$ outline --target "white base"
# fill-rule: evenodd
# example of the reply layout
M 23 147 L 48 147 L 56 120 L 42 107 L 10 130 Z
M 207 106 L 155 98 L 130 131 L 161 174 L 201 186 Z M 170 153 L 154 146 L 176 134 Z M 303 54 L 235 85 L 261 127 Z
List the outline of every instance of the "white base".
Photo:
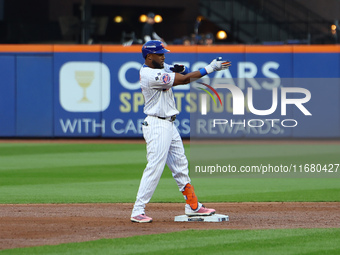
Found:
M 207 216 L 194 216 L 188 217 L 187 215 L 183 215 L 175 216 L 174 222 L 218 222 L 229 221 L 229 216 L 220 214 L 213 214 L 215 215 Z

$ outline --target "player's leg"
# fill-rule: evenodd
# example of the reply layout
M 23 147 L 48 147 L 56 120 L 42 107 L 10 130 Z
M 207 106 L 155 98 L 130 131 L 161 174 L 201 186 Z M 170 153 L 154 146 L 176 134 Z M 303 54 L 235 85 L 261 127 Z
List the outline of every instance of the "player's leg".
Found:
M 145 206 L 150 200 L 157 186 L 163 171 L 167 159 L 168 153 L 169 148 L 171 143 L 171 126 L 169 122 L 164 120 L 159 119 L 154 117 L 147 117 L 146 120 L 149 126 L 143 126 L 143 133 L 145 140 L 147 144 L 147 160 L 148 162 L 142 176 L 134 207 L 132 211 L 131 218 L 141 214 L 144 214 L 145 210 Z
M 172 175 L 176 182 L 181 192 L 182 191 L 183 191 L 186 185 L 191 182 L 189 175 L 188 165 L 188 161 L 185 154 L 185 150 L 184 149 L 182 140 L 176 127 L 173 124 L 172 131 L 172 138 L 167 159 L 166 163 L 172 172 Z
M 191 181 L 189 176 L 188 163 L 185 153 L 182 140 L 176 127 L 173 125 L 173 134 L 168 156 L 167 160 L 167 164 L 171 171 L 172 171 L 172 175 L 176 182 L 186 201 L 185 209 L 185 213 L 190 216 L 199 215 L 210 215 L 215 213 L 214 209 L 205 208 L 198 200 L 195 193 L 194 188 L 191 184 Z

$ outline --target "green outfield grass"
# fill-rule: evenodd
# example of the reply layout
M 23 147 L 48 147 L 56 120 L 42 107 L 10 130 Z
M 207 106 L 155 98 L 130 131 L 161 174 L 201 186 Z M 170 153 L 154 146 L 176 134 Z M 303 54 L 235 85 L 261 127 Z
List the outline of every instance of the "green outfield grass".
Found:
M 127 144 L 35 143 L 0 143 L 0 203 L 97 203 L 134 202 L 140 179 L 146 163 L 145 144 Z M 229 251 L 233 254 L 340 254 L 339 238 L 340 229 L 295 229 L 293 230 L 274 230 L 252 231 L 248 230 L 190 231 L 160 235 L 155 235 L 59 245 L 7 250 L 0 251 L 0 254 L 230 254 L 223 251 Z M 192 178 L 196 193 L 201 202 L 293 201 L 340 201 L 340 178 L 210 178 Z M 285 150 L 295 152 L 284 156 L 286 162 L 295 161 L 298 153 L 303 154 L 303 160 L 316 158 L 315 150 L 321 152 L 317 159 L 340 164 L 340 145 L 320 145 L 316 144 L 284 145 Z M 278 145 L 260 145 L 268 152 L 261 160 L 261 155 L 254 145 L 240 144 L 236 146 L 231 145 L 229 158 L 234 163 L 252 164 L 256 155 L 257 162 L 282 162 L 282 156 L 270 152 L 278 149 Z M 184 202 L 183 197 L 171 176 L 170 170 L 166 167 L 163 175 L 151 202 Z M 186 152 L 189 157 L 190 147 L 186 145 Z M 313 153 L 308 153 L 313 145 Z M 242 151 L 242 155 L 236 151 Z
M 277 230 L 207 230 L 203 231 L 193 230 L 164 234 L 154 235 L 138 236 L 126 238 L 112 239 L 103 239 L 96 241 L 77 243 L 64 244 L 53 246 L 44 246 L 28 248 L 22 248 L 0 251 L 0 254 L 13 254 L 17 255 L 26 254 L 39 254 L 50 255 L 55 254 L 72 255 L 79 254 L 83 255 L 104 254 L 115 254 L 120 255 L 129 254 L 133 255 L 140 254 L 170 255 L 205 254 L 218 254 L 222 255 L 226 254 L 243 255 L 265 255 L 267 254 L 274 255 L 313 254 L 317 255 L 324 254 L 331 254 L 338 255 L 340 252 L 340 244 L 338 241 L 340 237 L 340 229 L 279 229 Z
M 140 179 L 146 163 L 145 144 L 16 144 L 0 144 L 0 203 L 59 203 L 134 202 Z M 196 192 L 202 202 L 232 202 L 255 201 L 340 201 L 340 189 L 339 178 L 211 178 L 208 174 L 207 178 L 193 178 Z M 151 202 L 183 202 L 183 198 L 171 176 L 170 170 L 166 167 L 161 180 Z M 259 152 L 249 145 L 230 145 L 231 151 L 234 147 L 244 152 L 245 157 L 236 156 L 244 164 L 252 164 L 253 160 L 250 154 Z M 329 145 L 333 147 L 326 156 L 331 158 L 329 162 L 340 161 L 340 146 Z M 274 154 L 272 158 L 264 156 L 262 161 L 276 160 L 277 155 Z M 186 145 L 186 152 L 189 156 L 190 147 Z M 288 163 L 291 159 L 286 155 L 285 159 Z M 271 151 L 269 147 L 275 145 L 267 145 L 267 151 Z M 296 150 L 296 145 L 291 145 L 292 149 Z M 307 149 L 312 145 L 304 145 Z M 321 150 L 325 150 L 323 144 Z M 310 157 L 315 157 L 313 153 Z

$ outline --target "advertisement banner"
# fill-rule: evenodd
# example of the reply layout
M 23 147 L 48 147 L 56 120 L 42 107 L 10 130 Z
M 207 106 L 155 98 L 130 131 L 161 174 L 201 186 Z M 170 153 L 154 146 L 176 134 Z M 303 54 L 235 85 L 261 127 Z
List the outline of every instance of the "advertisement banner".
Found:
M 82 137 L 100 137 L 111 138 L 142 137 L 142 122 L 146 116 L 143 111 L 144 100 L 139 81 L 139 71 L 144 62 L 140 45 L 125 47 L 117 45 L 50 45 L 45 47 L 29 46 L 7 46 L 0 49 L 1 85 L 0 92 L 0 136 Z M 335 46 L 258 46 L 244 45 L 224 46 L 218 45 L 213 47 L 193 46 L 169 46 L 170 52 L 165 55 L 167 64 L 183 64 L 191 71 L 195 71 L 208 65 L 214 58 L 219 57 L 231 61 L 232 65 L 229 69 L 209 74 L 204 77 L 204 83 L 216 88 L 216 80 L 223 79 L 236 86 L 241 91 L 247 104 L 250 96 L 255 110 L 271 109 L 273 101 L 273 88 L 277 88 L 278 110 L 281 103 L 281 94 L 285 79 L 313 78 L 314 80 L 305 80 L 302 85 L 296 84 L 291 86 L 304 87 L 310 91 L 311 97 L 308 106 L 313 115 L 313 121 L 309 118 L 300 118 L 298 127 L 294 129 L 282 128 L 282 123 L 262 122 L 247 105 L 243 117 L 233 116 L 234 102 L 232 93 L 226 89 L 219 92 L 222 104 L 216 104 L 208 96 L 207 109 L 209 114 L 225 113 L 224 118 L 243 125 L 226 128 L 229 138 L 314 138 L 339 137 L 339 120 L 340 116 L 338 104 L 340 95 L 337 79 L 340 75 L 340 48 Z M 187 138 L 210 133 L 211 124 L 197 118 L 198 123 L 192 131 L 192 117 L 200 113 L 202 90 L 196 87 L 203 86 L 194 81 L 187 85 L 175 86 L 173 90 L 177 108 L 180 113 L 177 117 L 175 123 L 182 137 Z M 301 113 L 288 105 L 285 119 L 294 119 Z M 277 119 L 281 117 L 276 110 L 270 118 Z M 250 121 L 247 129 L 242 123 Z

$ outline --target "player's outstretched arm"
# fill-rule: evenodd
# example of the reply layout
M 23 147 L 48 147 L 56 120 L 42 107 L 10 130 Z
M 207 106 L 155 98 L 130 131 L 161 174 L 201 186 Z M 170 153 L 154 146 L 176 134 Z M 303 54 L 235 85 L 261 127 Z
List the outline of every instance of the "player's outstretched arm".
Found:
M 215 71 L 219 71 L 222 70 L 227 69 L 231 66 L 231 62 L 229 61 L 225 61 L 220 58 L 216 58 L 208 65 L 204 68 L 200 69 L 200 70 L 188 73 L 184 75 L 177 73 L 175 75 L 175 80 L 173 84 L 173 86 L 181 85 L 190 83 L 191 79 L 198 79 L 202 77 Z
M 200 71 L 193 71 L 195 72 L 191 72 L 185 75 L 179 74 L 181 73 L 176 73 L 175 75 L 175 79 L 173 85 L 174 86 L 182 85 L 190 83 L 191 80 L 194 79 L 198 79 L 202 77 L 202 73 L 201 75 Z

